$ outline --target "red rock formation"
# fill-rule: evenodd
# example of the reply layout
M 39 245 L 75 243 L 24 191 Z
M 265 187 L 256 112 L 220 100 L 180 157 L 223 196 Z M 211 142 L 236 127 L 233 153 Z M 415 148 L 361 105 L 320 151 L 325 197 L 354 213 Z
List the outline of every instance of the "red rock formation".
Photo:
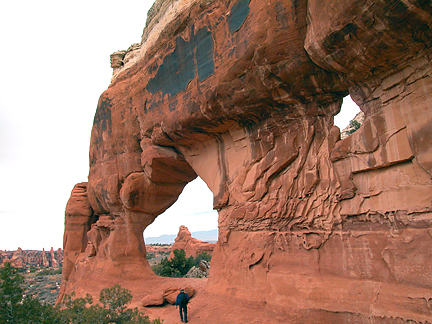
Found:
M 59 264 L 55 257 L 55 254 L 53 249 L 51 246 L 51 249 L 49 253 L 49 261 L 50 267 L 57 268 L 59 267 Z
M 206 253 L 212 256 L 216 243 L 210 243 L 201 241 L 192 237 L 190 232 L 189 232 L 188 228 L 182 225 L 180 226 L 178 234 L 172 247 L 171 253 L 169 257 L 170 259 L 174 257 L 173 251 L 177 249 L 180 250 L 184 250 L 186 254 L 186 257 L 191 257 L 191 256 L 195 258 L 198 254 L 202 253 Z
M 56 250 L 54 254 L 55 255 L 55 259 L 59 265 L 63 265 L 63 261 L 64 255 L 63 250 L 60 248 Z
M 120 283 L 130 287 L 139 299 L 162 290 L 168 279 L 155 278 L 146 261 L 142 231 L 161 213 L 174 203 L 184 186 L 199 174 L 214 194 L 214 207 L 219 213 L 219 239 L 213 256 L 208 284 L 195 301 L 198 307 L 208 306 L 206 314 L 200 316 L 200 323 L 254 322 L 258 317 L 269 323 L 306 323 L 313 318 L 316 323 L 395 323 L 413 321 L 425 323 L 431 319 L 432 257 L 429 247 L 432 243 L 432 95 L 431 69 L 432 8 L 428 1 L 396 0 L 307 0 L 230 0 L 157 1 L 152 10 L 139 55 L 116 69 L 111 86 L 101 96 L 95 116 L 90 149 L 90 169 L 86 205 L 98 217 L 87 236 L 80 231 L 78 239 L 89 244 L 86 251 L 65 246 L 65 253 L 82 253 L 76 258 L 74 271 L 65 275 L 64 291 L 97 293 L 108 284 Z M 349 92 L 365 114 L 363 126 L 350 137 L 340 141 L 338 128 L 333 126 L 333 116 L 339 112 L 342 98 Z M 74 239 L 73 231 L 66 225 L 65 236 Z
M 49 267 L 50 264 L 49 264 L 46 254 L 45 250 L 43 248 L 42 253 L 42 266 L 45 267 Z
M 24 251 L 19 247 L 18 247 L 17 251 L 14 252 L 10 260 L 8 261 L 10 262 L 12 267 L 19 268 L 23 268 L 24 264 L 28 263 L 27 262 L 27 253 Z
M 63 264 L 63 252 L 61 248 L 54 252 L 52 248 L 49 253 L 48 258 L 45 251 L 29 250 L 23 250 L 19 247 L 17 251 L 0 251 L 0 264 L 3 264 L 5 262 L 11 262 L 13 266 L 19 268 L 42 267 L 52 267 L 57 268 Z
M 94 220 L 92 219 L 93 213 L 92 209 L 88 201 L 87 194 L 87 183 L 77 183 L 72 191 L 71 196 L 67 204 L 65 214 L 65 230 L 63 243 L 64 251 L 64 256 L 62 274 L 62 283 L 59 295 L 59 299 L 63 297 L 68 280 L 70 275 L 73 271 L 79 255 L 85 251 L 88 242 L 87 233 L 89 230 L 91 225 Z

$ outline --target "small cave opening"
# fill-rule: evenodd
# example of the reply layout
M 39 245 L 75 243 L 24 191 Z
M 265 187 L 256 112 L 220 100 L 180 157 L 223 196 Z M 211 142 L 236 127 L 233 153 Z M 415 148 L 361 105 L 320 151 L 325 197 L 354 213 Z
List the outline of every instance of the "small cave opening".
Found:
M 154 272 L 161 276 L 172 276 L 161 274 L 156 268 L 169 259 L 170 255 L 174 256 L 173 243 L 178 235 L 180 241 L 185 240 L 180 246 L 185 245 L 185 256 L 186 262 L 192 256 L 195 261 L 199 263 L 198 258 L 204 258 L 205 261 L 210 261 L 211 256 L 214 246 L 218 239 L 218 214 L 216 210 L 213 210 L 213 194 L 206 184 L 201 178 L 198 177 L 186 185 L 176 202 L 163 213 L 156 218 L 154 222 L 145 229 L 144 234 L 144 240 L 146 245 L 147 255 L 147 259 Z M 189 249 L 197 240 L 204 242 L 196 251 Z M 191 237 L 192 242 L 186 242 Z
M 341 134 L 342 139 L 347 137 L 355 132 L 361 125 L 363 121 L 364 116 L 359 107 L 352 99 L 350 95 L 344 97 L 340 112 L 334 117 L 334 125 L 339 127 Z

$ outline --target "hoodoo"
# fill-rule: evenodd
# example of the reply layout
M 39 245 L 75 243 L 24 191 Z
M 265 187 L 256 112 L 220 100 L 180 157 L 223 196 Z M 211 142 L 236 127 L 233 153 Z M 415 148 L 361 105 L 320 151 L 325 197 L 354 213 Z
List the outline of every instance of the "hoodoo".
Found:
M 193 300 L 196 310 L 194 323 L 270 323 L 428 323 L 432 317 L 432 7 L 431 1 L 397 0 L 157 0 L 149 12 L 141 44 L 115 57 L 114 75 L 110 87 L 100 96 L 91 136 L 89 180 L 76 186 L 66 209 L 65 252 L 62 293 L 95 294 L 116 282 L 132 291 L 134 302 L 159 294 L 162 301 L 170 286 L 191 286 L 197 293 Z M 209 280 L 158 278 L 147 263 L 143 230 L 177 200 L 185 185 L 198 176 L 204 180 L 214 195 L 214 208 L 219 212 L 219 238 L 214 251 Z M 332 119 L 340 110 L 342 98 L 350 93 L 365 115 L 361 128 L 342 141 Z

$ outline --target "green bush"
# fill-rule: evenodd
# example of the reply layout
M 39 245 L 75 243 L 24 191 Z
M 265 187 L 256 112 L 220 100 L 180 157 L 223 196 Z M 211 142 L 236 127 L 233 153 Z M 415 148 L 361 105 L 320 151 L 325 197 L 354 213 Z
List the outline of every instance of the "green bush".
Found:
M 174 257 L 170 260 L 167 258 L 163 258 L 159 264 L 153 266 L 153 270 L 157 275 L 165 277 L 174 277 L 179 278 L 184 276 L 194 265 L 194 261 L 193 257 L 187 258 L 184 250 L 179 250 L 177 249 L 173 251 Z
M 349 122 L 349 126 L 352 128 L 346 133 L 349 135 L 353 134 L 353 133 L 361 127 L 361 125 L 358 121 L 354 120 L 352 120 Z
M 128 310 L 127 305 L 132 301 L 132 296 L 129 290 L 124 289 L 117 285 L 111 288 L 103 289 L 100 294 L 100 301 L 103 306 L 97 305 L 93 305 L 93 298 L 88 294 L 83 298 L 75 298 L 75 293 L 65 296 L 63 303 L 59 307 L 55 307 L 49 304 L 43 303 L 32 296 L 25 296 L 23 299 L 23 290 L 21 286 L 24 280 L 17 270 L 11 267 L 10 263 L 5 263 L 4 267 L 0 269 L 0 324 L 27 324 L 31 323 L 46 324 L 58 323 L 59 324 L 78 324 L 82 323 L 103 324 L 115 323 L 122 324 L 160 324 L 164 322 L 159 319 L 150 321 L 148 317 L 138 312 L 137 308 Z
M 17 323 L 16 319 L 19 307 L 22 300 L 23 290 L 21 287 L 24 281 L 23 277 L 19 274 L 17 269 L 13 268 L 9 262 L 6 262 L 3 268 L 0 269 L 0 323 Z
M 183 249 L 179 250 L 177 249 L 173 251 L 174 257 L 170 260 L 167 258 L 163 258 L 160 263 L 156 264 L 152 268 L 155 274 L 164 277 L 174 277 L 179 278 L 185 276 L 188 272 L 194 265 L 198 267 L 201 260 L 210 261 L 211 256 L 204 252 L 198 255 L 195 259 L 192 257 L 186 258 L 186 254 Z
M 198 254 L 194 261 L 194 265 L 198 268 L 201 261 L 205 261 L 210 262 L 211 260 L 211 255 L 205 252 Z
M 150 321 L 148 317 L 138 312 L 138 308 L 132 309 L 128 309 L 127 306 L 132 300 L 132 296 L 129 290 L 123 288 L 119 285 L 116 285 L 111 288 L 106 288 L 101 291 L 99 300 L 103 306 L 93 305 L 93 301 L 91 296 L 87 294 L 86 298 L 81 298 L 73 299 L 74 295 L 73 293 L 72 296 L 65 295 L 64 307 L 60 312 L 65 323 L 84 323 L 107 324 L 111 323 L 128 324 L 155 324 L 162 323 L 160 319 Z

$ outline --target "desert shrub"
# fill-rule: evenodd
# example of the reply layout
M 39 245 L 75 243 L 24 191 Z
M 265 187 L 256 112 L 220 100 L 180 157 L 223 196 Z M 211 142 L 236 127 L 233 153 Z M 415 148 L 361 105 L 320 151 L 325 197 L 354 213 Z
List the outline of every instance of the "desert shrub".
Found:
M 210 261 L 211 256 L 205 252 L 198 255 L 195 259 L 192 257 L 186 258 L 186 254 L 183 249 L 179 250 L 177 249 L 173 251 L 174 257 L 170 260 L 167 258 L 163 258 L 160 263 L 157 264 L 152 267 L 153 270 L 157 275 L 165 277 L 177 277 L 177 278 L 185 276 L 188 272 L 193 266 L 199 266 L 200 260 Z
M 132 299 L 131 291 L 122 288 L 118 285 L 102 290 L 100 294 L 100 301 L 103 306 L 97 305 L 93 305 L 93 298 L 88 294 L 83 298 L 75 298 L 75 293 L 65 296 L 61 307 L 56 307 L 42 302 L 30 295 L 23 297 L 23 290 L 22 286 L 24 279 L 17 270 L 11 267 L 10 263 L 5 263 L 4 267 L 0 269 L 0 323 L 11 324 L 27 324 L 31 323 L 46 324 L 58 323 L 59 324 L 78 324 L 82 323 L 103 324 L 115 323 L 122 324 L 159 324 L 164 322 L 159 319 L 151 321 L 148 317 L 138 312 L 137 308 L 128 310 L 127 306 Z
M 159 264 L 153 266 L 153 270 L 157 275 L 165 277 L 174 277 L 179 278 L 184 276 L 194 265 L 194 261 L 193 257 L 187 258 L 184 249 L 179 250 L 177 249 L 173 251 L 174 257 L 170 260 L 167 258 L 163 258 Z
M 127 306 L 132 300 L 132 296 L 129 290 L 122 288 L 118 284 L 110 288 L 103 289 L 100 293 L 99 301 L 103 304 L 103 307 L 108 309 L 113 312 L 120 313 L 124 312 Z
M 202 260 L 205 261 L 210 262 L 211 260 L 211 255 L 205 252 L 198 254 L 196 258 L 194 260 L 194 265 L 197 267 L 199 267 L 199 265 Z
M 46 324 L 59 323 L 63 323 L 61 317 L 56 308 L 49 304 L 43 303 L 38 300 L 32 296 L 25 296 L 22 302 L 22 304 L 17 313 L 17 321 L 14 323 L 21 323 L 25 324 L 30 323 Z
M 359 129 L 361 125 L 358 121 L 354 120 L 352 120 L 349 122 L 350 130 L 346 133 L 349 135 L 353 134 L 355 131 Z
M 64 299 L 62 304 L 58 310 L 62 323 L 72 323 L 76 324 L 85 323 L 93 323 L 98 324 L 107 323 L 107 319 L 104 313 L 104 309 L 98 305 L 93 305 L 93 300 L 92 296 L 88 294 L 83 298 L 74 298 L 75 294 L 73 291 L 71 295 L 65 295 Z
M 101 291 L 99 300 L 103 307 L 93 304 L 92 296 L 88 295 L 84 298 L 73 299 L 74 295 L 65 297 L 64 307 L 61 311 L 63 320 L 67 323 L 85 323 L 106 324 L 110 323 L 127 324 L 153 324 L 162 323 L 163 321 L 156 322 L 156 320 L 150 321 L 148 317 L 140 313 L 137 308 L 132 309 L 128 309 L 127 306 L 132 300 L 132 296 L 129 290 L 123 288 L 119 285 L 116 285 L 111 288 L 106 288 Z

